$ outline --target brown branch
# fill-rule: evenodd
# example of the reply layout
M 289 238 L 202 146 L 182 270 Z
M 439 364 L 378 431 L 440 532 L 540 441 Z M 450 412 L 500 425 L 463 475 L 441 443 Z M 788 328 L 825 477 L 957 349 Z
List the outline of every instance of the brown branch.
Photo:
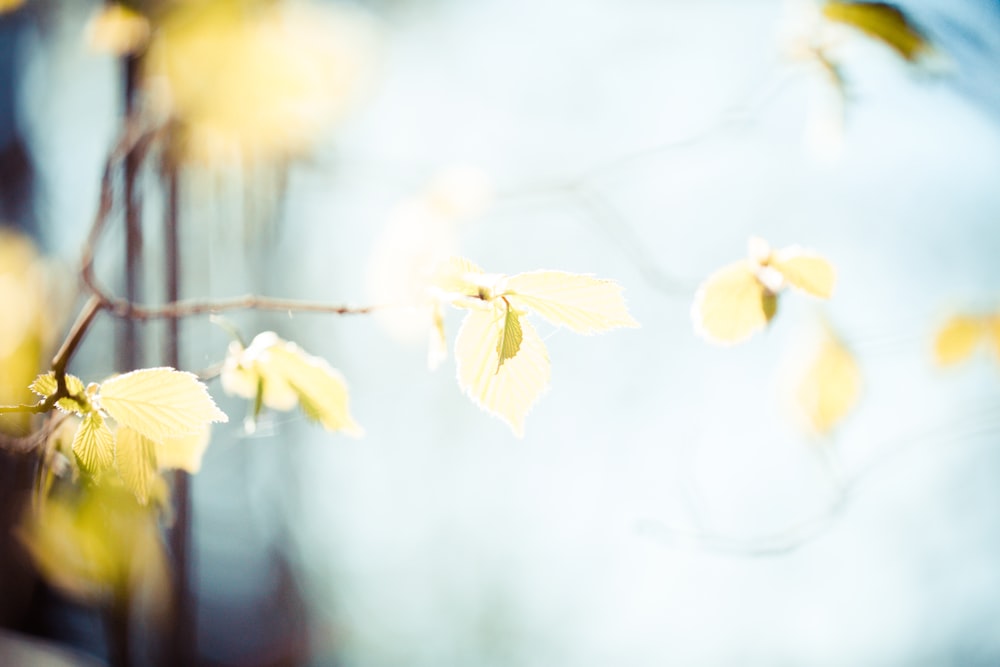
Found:
M 326 314 L 351 315 L 370 314 L 381 306 L 347 306 L 261 296 L 251 294 L 222 300 L 193 300 L 172 302 L 159 306 L 147 306 L 131 303 L 123 299 L 104 297 L 106 306 L 111 314 L 117 317 L 138 320 L 173 319 L 238 310 L 248 310 L 306 312 Z

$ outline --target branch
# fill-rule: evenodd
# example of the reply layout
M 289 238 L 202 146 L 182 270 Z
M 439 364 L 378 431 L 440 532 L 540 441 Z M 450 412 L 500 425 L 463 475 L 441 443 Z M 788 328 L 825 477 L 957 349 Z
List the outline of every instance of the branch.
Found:
M 192 316 L 240 310 L 248 310 L 306 312 L 345 315 L 356 315 L 369 314 L 385 306 L 349 306 L 261 296 L 251 294 L 229 299 L 213 300 L 191 300 L 170 302 L 161 306 L 147 306 L 102 294 L 94 298 L 100 298 L 110 313 L 117 317 L 142 321 L 160 319 L 178 319 Z

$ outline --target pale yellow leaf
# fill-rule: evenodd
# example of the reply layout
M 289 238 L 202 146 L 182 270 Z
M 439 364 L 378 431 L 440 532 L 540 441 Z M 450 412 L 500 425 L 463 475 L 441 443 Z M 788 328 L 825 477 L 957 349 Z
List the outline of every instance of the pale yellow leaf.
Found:
M 519 274 L 508 278 L 502 292 L 516 306 L 533 312 L 555 325 L 565 326 L 577 333 L 588 334 L 624 327 L 635 327 L 639 326 L 629 313 L 623 299 L 621 286 L 612 281 L 595 278 L 591 276 L 546 270 Z
M 203 430 L 197 433 L 174 437 L 155 443 L 156 463 L 160 469 L 179 469 L 194 474 L 200 470 L 204 453 L 209 443 L 211 430 L 207 425 Z
M 517 355 L 509 359 L 501 366 L 497 351 L 505 316 L 504 312 L 495 306 L 472 310 L 466 317 L 456 337 L 455 352 L 459 385 L 478 406 L 504 420 L 518 437 L 523 436 L 525 417 L 548 386 L 550 378 L 550 363 L 544 344 L 533 326 L 528 322 L 522 322 L 522 340 Z
M 826 299 L 832 295 L 836 280 L 836 273 L 832 264 L 822 257 L 814 253 L 793 246 L 775 252 L 768 265 L 780 272 L 789 285 L 816 297 Z
M 895 6 L 881 2 L 844 2 L 833 0 L 826 3 L 822 12 L 828 19 L 854 27 L 891 48 L 908 61 L 915 61 L 922 55 L 931 50 L 930 42 L 913 24 L 903 12 Z
M 349 412 L 349 397 L 346 382 L 341 374 L 330 366 L 325 360 L 307 354 L 292 342 L 271 347 L 259 363 L 263 371 L 265 386 L 279 378 L 295 391 L 304 413 L 310 418 L 321 423 L 327 431 L 343 431 L 346 435 L 357 436 L 363 435 L 363 430 L 355 421 Z
M 724 345 L 739 343 L 766 326 L 775 313 L 776 305 L 775 296 L 761 285 L 751 264 L 745 260 L 727 266 L 713 274 L 700 286 L 695 296 L 692 308 L 692 314 L 695 330 L 710 341 Z
M 257 335 L 248 347 L 244 348 L 237 342 L 231 343 L 221 374 L 221 382 L 225 392 L 245 398 L 256 400 L 258 391 L 262 390 L 262 403 L 272 409 L 286 411 L 293 409 L 298 403 L 298 395 L 281 375 L 270 371 L 266 361 L 271 350 L 287 343 L 271 330 Z
M 808 366 L 804 375 L 798 384 L 796 396 L 798 406 L 811 428 L 818 433 L 825 434 L 834 428 L 850 411 L 856 404 L 860 396 L 862 384 L 861 371 L 853 355 L 841 342 L 832 336 L 828 336 Z
M 122 426 L 117 429 L 115 436 L 115 457 L 119 474 L 125 485 L 136 497 L 141 504 L 146 504 L 149 499 L 153 482 L 157 476 L 156 443 L 141 434 L 126 426 Z
M 59 409 L 65 412 L 83 413 L 89 409 L 89 403 L 86 398 L 84 383 L 79 378 L 70 374 L 66 374 L 65 379 L 67 389 L 71 395 L 80 396 L 84 402 L 78 401 L 71 398 L 62 398 L 55 404 Z M 50 371 L 37 377 L 30 386 L 30 390 L 45 399 L 57 392 L 57 383 L 54 372 Z
M 942 366 L 946 366 L 958 363 L 968 358 L 987 332 L 981 318 L 972 316 L 957 315 L 945 322 L 936 335 L 934 343 L 934 354 L 936 362 Z
M 431 275 L 430 285 L 445 295 L 452 295 L 468 297 L 478 297 L 482 276 L 486 274 L 482 269 L 468 260 L 460 257 L 451 257 L 437 264 Z
M 225 422 L 229 419 L 215 404 L 204 385 L 193 374 L 168 368 L 153 368 L 134 371 L 109 379 L 102 384 L 99 391 L 100 406 L 121 425 L 127 426 L 155 441 L 161 441 L 170 437 L 200 432 L 210 422 Z
M 263 387 L 263 404 L 278 410 L 289 410 L 299 404 L 308 417 L 321 423 L 329 431 L 344 431 L 347 435 L 359 436 L 364 432 L 350 414 L 348 390 L 343 376 L 322 359 L 308 354 L 295 344 L 285 341 L 272 332 L 263 332 L 255 337 L 250 346 L 243 350 L 238 344 L 232 345 L 222 375 L 224 389 L 247 398 L 255 398 L 259 387 Z
M 114 462 L 115 442 L 114 435 L 101 415 L 94 410 L 85 414 L 73 440 L 72 448 L 83 468 L 92 473 L 97 473 L 111 468 Z

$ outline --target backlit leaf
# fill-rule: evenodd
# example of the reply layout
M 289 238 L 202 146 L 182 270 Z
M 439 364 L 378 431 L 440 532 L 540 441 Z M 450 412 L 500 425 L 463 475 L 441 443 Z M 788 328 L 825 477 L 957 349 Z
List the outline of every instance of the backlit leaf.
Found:
M 504 313 L 504 323 L 500 332 L 500 337 L 497 343 L 497 353 L 499 359 L 497 372 L 505 361 L 514 357 L 520 348 L 523 338 L 523 333 L 522 328 L 518 314 L 509 304 L 505 304 Z
M 851 352 L 835 337 L 828 335 L 813 358 L 798 385 L 796 397 L 799 408 L 813 430 L 821 434 L 827 433 L 841 421 L 856 404 L 860 396 L 862 384 L 860 368 Z
M 74 438 L 72 448 L 84 469 L 92 473 L 97 473 L 111 468 L 114 462 L 115 440 L 113 433 L 107 425 L 103 417 L 96 411 L 92 411 L 85 414 Z
M 550 364 L 545 346 L 533 326 L 528 322 L 521 322 L 522 340 L 517 354 L 500 365 L 498 346 L 505 320 L 505 313 L 494 305 L 470 311 L 463 322 L 455 340 L 455 352 L 459 385 L 478 406 L 504 420 L 518 437 L 523 436 L 525 417 L 548 386 L 550 378 Z
M 519 274 L 508 278 L 502 292 L 517 307 L 531 311 L 555 325 L 565 326 L 577 333 L 588 334 L 605 331 L 621 327 L 638 327 L 638 323 L 629 314 L 622 295 L 622 287 L 613 281 L 559 271 L 536 271 Z
M 232 345 L 222 373 L 223 386 L 226 391 L 248 398 L 256 398 L 260 386 L 264 404 L 273 409 L 290 410 L 298 404 L 309 418 L 318 421 L 329 431 L 342 431 L 349 435 L 359 436 L 364 432 L 350 414 L 348 390 L 343 376 L 322 359 L 308 354 L 295 344 L 285 341 L 272 332 L 263 332 L 257 336 L 245 350 L 237 344 Z
M 833 267 L 827 260 L 816 254 L 793 246 L 779 251 L 774 254 L 769 264 L 781 273 L 789 285 L 816 297 L 826 299 L 832 295 L 836 278 L 836 274 Z
M 193 374 L 168 368 L 154 368 L 134 371 L 111 378 L 102 384 L 99 391 L 100 405 L 120 425 L 126 426 L 155 441 L 161 441 L 171 437 L 201 432 L 210 422 L 225 422 L 229 419 L 216 405 L 208 393 L 207 388 Z
M 82 413 L 90 409 L 87 401 L 84 384 L 80 378 L 70 374 L 66 374 L 65 379 L 67 389 L 71 395 L 83 397 L 84 402 L 82 403 L 72 398 L 61 398 L 56 404 L 58 408 L 65 412 L 73 412 Z M 50 372 L 37 377 L 30 386 L 31 391 L 46 399 L 57 392 L 57 383 L 54 372 Z
M 905 13 L 895 6 L 881 2 L 843 2 L 834 0 L 827 2 L 823 8 L 823 13 L 828 19 L 854 27 L 889 47 L 906 60 L 912 62 L 931 49 L 930 41 L 914 26 Z
M 936 362 L 940 365 L 945 366 L 955 364 L 965 360 L 972 354 L 986 332 L 981 318 L 973 316 L 957 315 L 947 320 L 936 335 L 934 343 L 934 354 Z
M 119 474 L 125 485 L 136 497 L 141 504 L 146 504 L 149 499 L 153 481 L 157 476 L 156 443 L 127 426 L 118 427 L 115 437 L 115 457 Z
M 310 418 L 319 422 L 328 432 L 342 431 L 346 434 L 357 437 L 363 435 L 363 430 L 355 421 L 349 412 L 349 397 L 346 382 L 341 374 L 330 366 L 325 360 L 307 354 L 292 342 L 270 349 L 268 358 L 261 362 L 267 368 L 266 377 L 280 376 L 296 392 L 303 411 Z
M 696 331 L 713 342 L 725 345 L 739 343 L 766 326 L 776 309 L 776 299 L 762 286 L 748 260 L 728 265 L 710 276 L 699 288 L 693 301 L 692 316 Z
M 430 285 L 446 297 L 451 295 L 477 298 L 482 277 L 486 273 L 482 269 L 468 260 L 460 257 L 451 257 L 437 264 L 431 276 Z

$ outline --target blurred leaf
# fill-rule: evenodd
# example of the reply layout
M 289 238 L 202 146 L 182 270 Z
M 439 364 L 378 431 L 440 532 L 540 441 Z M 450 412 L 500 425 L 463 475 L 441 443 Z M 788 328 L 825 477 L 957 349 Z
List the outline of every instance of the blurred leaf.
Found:
M 207 426 L 197 433 L 173 437 L 154 443 L 155 449 L 155 458 L 157 465 L 160 469 L 180 469 L 192 474 L 199 472 L 204 454 L 210 439 L 210 428 Z
M 140 13 L 121 3 L 104 4 L 91 18 L 86 27 L 86 36 L 89 47 L 95 51 L 120 56 L 138 52 L 147 44 L 150 34 L 150 25 L 148 19 Z
M 215 404 L 204 385 L 193 374 L 168 368 L 154 368 L 137 370 L 106 380 L 99 388 L 100 405 L 117 423 L 131 428 L 154 441 L 161 441 L 171 437 L 201 432 L 210 422 L 225 422 L 229 419 Z
M 76 600 L 86 603 L 107 603 L 111 597 L 134 594 L 138 588 L 143 588 L 152 602 L 162 601 L 167 590 L 167 567 L 156 518 L 150 510 L 137 504 L 130 493 L 114 485 L 100 485 L 81 489 L 78 499 L 56 498 L 45 504 L 39 513 L 30 517 L 20 531 L 20 535 L 41 574 L 52 584 Z
M 85 414 L 74 438 L 72 448 L 83 468 L 92 474 L 96 474 L 112 468 L 114 462 L 115 444 L 114 436 L 104 419 L 97 411 L 90 411 Z
M 769 264 L 781 273 L 784 278 L 791 286 L 818 298 L 829 299 L 832 295 L 836 279 L 836 274 L 833 267 L 827 260 L 812 252 L 803 250 L 795 245 L 781 250 L 775 253 Z
M 848 25 L 859 30 L 889 47 L 906 60 L 912 62 L 931 49 L 930 41 L 914 26 L 905 13 L 895 6 L 880 2 L 848 2 L 830 1 L 823 6 L 823 13 L 828 19 Z
M 792 245 L 774 252 L 763 239 L 751 238 L 748 243 L 748 259 L 728 265 L 708 277 L 697 290 L 692 308 L 692 317 L 696 332 L 713 342 L 724 345 L 731 345 L 745 340 L 768 324 L 777 312 L 777 298 L 779 293 L 789 286 L 819 298 L 829 298 L 833 291 L 836 275 L 832 265 L 816 253 Z
M 22 6 L 25 2 L 25 0 L 0 0 L 0 14 L 12 11 Z
M 777 308 L 777 299 L 772 293 L 767 300 L 768 293 L 760 283 L 751 265 L 746 260 L 727 266 L 713 274 L 700 286 L 694 298 L 692 316 L 696 332 L 715 343 L 730 345 L 741 342 L 767 325 Z
M 186 134 L 187 157 L 208 162 L 240 162 L 242 158 L 279 160 L 307 154 L 330 125 L 341 118 L 357 96 L 371 69 L 374 49 L 372 24 L 358 10 L 307 3 L 260 2 L 250 3 L 227 0 L 205 0 L 201 2 L 173 3 L 152 37 L 146 60 L 145 77 L 148 89 L 164 93 L 158 98 L 165 111 L 179 120 Z
M 513 276 L 507 279 L 503 294 L 520 308 L 532 311 L 555 325 L 565 326 L 576 333 L 587 334 L 606 331 L 621 327 L 635 328 L 639 325 L 628 312 L 622 294 L 622 287 L 613 281 L 559 271 L 534 271 Z
M 127 426 L 120 426 L 115 433 L 115 457 L 119 474 L 125 485 L 136 497 L 139 502 L 144 505 L 148 502 L 153 481 L 157 476 L 156 443 Z
M 444 314 L 440 302 L 436 302 L 431 306 L 432 328 L 428 343 L 428 369 L 435 370 L 447 357 L 447 341 L 444 322 Z
M 465 318 L 456 337 L 455 352 L 459 385 L 478 406 L 504 420 L 518 437 L 523 437 L 525 417 L 548 386 L 550 378 L 550 364 L 544 344 L 532 325 L 527 322 L 521 323 L 522 337 L 518 352 L 501 366 L 498 350 L 506 315 L 494 304 L 487 308 L 472 310 Z
M 798 384 L 796 395 L 798 407 L 813 430 L 821 434 L 828 433 L 845 417 L 856 404 L 860 396 L 862 384 L 860 369 L 853 355 L 836 337 L 828 333 Z
M 935 361 L 942 366 L 952 365 L 965 360 L 970 357 L 986 332 L 981 318 L 973 316 L 957 315 L 946 321 L 936 335 L 934 343 L 934 351 Z

